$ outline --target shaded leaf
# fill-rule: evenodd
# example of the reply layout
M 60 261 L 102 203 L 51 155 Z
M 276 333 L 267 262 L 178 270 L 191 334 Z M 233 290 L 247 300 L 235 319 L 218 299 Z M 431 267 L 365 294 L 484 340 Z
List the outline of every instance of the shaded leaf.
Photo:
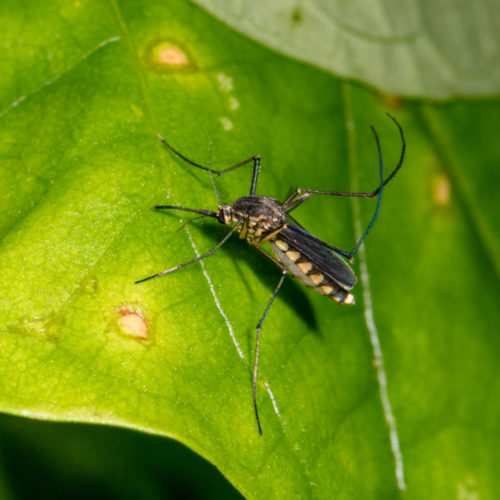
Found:
M 199 4 L 232 27 L 276 51 L 327 70 L 339 76 L 358 80 L 388 93 L 411 97 L 423 97 L 439 99 L 461 96 L 490 96 L 499 94 L 500 86 L 499 48 L 500 14 L 498 2 L 455 2 L 422 0 L 418 2 L 384 1 L 365 1 L 333 2 L 329 0 L 312 0 L 301 2 L 294 0 L 258 1 L 195 0 Z

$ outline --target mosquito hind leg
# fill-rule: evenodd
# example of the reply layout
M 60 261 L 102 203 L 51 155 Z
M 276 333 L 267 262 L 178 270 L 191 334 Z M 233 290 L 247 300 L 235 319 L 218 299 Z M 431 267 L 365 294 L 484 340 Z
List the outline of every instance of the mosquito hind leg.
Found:
M 401 126 L 394 117 L 389 114 L 386 115 L 393 121 L 399 129 L 402 145 L 400 158 L 396 166 L 386 179 L 382 179 L 382 181 L 376 189 L 371 192 L 358 193 L 346 192 L 327 191 L 306 189 L 298 188 L 288 196 L 282 204 L 283 207 L 287 212 L 295 208 L 309 198 L 312 194 L 335 196 L 354 197 L 373 198 L 377 196 L 379 192 L 386 184 L 392 180 L 401 167 L 405 156 L 406 146 L 403 130 Z M 372 125 L 371 129 L 374 134 L 380 154 L 380 148 L 377 133 Z
M 258 410 L 256 395 L 259 353 L 260 333 L 262 325 L 267 315 L 269 310 L 272 305 L 277 294 L 282 285 L 287 274 L 286 270 L 282 270 L 282 275 L 265 310 L 256 328 L 256 339 L 255 356 L 254 363 L 252 380 L 253 394 L 253 403 L 256 420 L 259 433 L 262 435 L 262 430 Z
M 379 158 L 380 172 L 380 184 L 373 192 L 365 193 L 337 192 L 302 189 L 295 190 L 281 205 L 287 213 L 308 199 L 311 195 L 315 194 L 336 196 L 372 198 L 377 197 L 377 203 L 374 215 L 367 228 L 351 252 L 349 252 L 329 245 L 320 240 L 316 240 L 321 244 L 348 258 L 352 259 L 371 230 L 378 216 L 382 198 L 382 192 L 384 187 L 396 174 L 402 166 L 406 149 L 406 144 L 402 127 L 395 118 L 388 114 L 387 115 L 390 119 L 394 121 L 400 133 L 402 144 L 402 148 L 400 158 L 397 165 L 388 177 L 384 179 L 383 172 L 383 161 L 380 143 L 378 135 L 373 126 L 370 127 L 374 135 Z
M 373 133 L 375 137 L 379 158 L 380 170 L 380 185 L 378 189 L 373 192 L 378 192 L 377 202 L 374 214 L 368 226 L 363 234 L 357 243 L 352 251 L 348 254 L 348 258 L 352 259 L 359 249 L 359 248 L 371 230 L 377 219 L 379 211 L 381 205 L 383 189 L 385 183 L 383 173 L 383 161 L 380 143 L 378 136 L 374 128 L 371 127 Z M 388 179 L 390 180 L 390 176 Z
M 283 272 L 287 271 L 286 270 L 286 269 L 277 259 L 270 255 L 262 248 L 256 244 L 252 243 L 249 244 L 258 251 L 276 266 Z
M 339 248 L 331 246 L 312 235 L 307 235 L 312 239 L 321 245 L 334 251 L 335 252 L 340 254 L 349 259 L 352 259 L 367 236 L 372 228 L 378 216 L 382 198 L 383 188 L 385 183 L 383 175 L 383 159 L 379 139 L 375 129 L 371 127 L 373 134 L 374 134 L 378 152 L 380 169 L 380 185 L 374 192 L 378 193 L 376 208 L 372 219 L 367 228 L 357 243 L 352 251 L 348 252 Z M 306 195 L 302 195 L 297 201 L 302 199 Z

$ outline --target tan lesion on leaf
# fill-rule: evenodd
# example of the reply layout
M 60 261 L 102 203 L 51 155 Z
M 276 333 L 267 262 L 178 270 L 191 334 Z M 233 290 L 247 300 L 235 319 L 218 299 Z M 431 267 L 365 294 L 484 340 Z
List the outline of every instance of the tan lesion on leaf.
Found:
M 432 195 L 432 200 L 435 206 L 441 208 L 445 208 L 449 206 L 451 202 L 451 183 L 449 177 L 443 172 L 434 175 L 432 179 L 432 184 L 431 188 L 432 190 L 431 197 Z
M 154 43 L 147 49 L 146 57 L 148 65 L 159 71 L 166 71 L 188 69 L 195 69 L 196 67 L 187 50 L 177 43 L 169 40 L 161 40 Z
M 148 340 L 149 336 L 149 327 L 148 322 L 140 309 L 128 306 L 121 306 L 118 310 L 117 324 L 120 330 L 120 332 L 126 335 L 143 341 Z

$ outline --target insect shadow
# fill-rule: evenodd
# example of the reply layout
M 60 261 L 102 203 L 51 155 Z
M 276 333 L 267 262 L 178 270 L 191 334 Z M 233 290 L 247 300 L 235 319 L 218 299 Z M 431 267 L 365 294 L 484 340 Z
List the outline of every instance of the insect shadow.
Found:
M 313 334 L 320 335 L 319 325 L 311 303 L 309 298 L 303 287 L 294 281 L 290 281 L 287 287 L 282 290 L 280 296 L 282 300 L 294 310 L 297 315 Z M 257 277 L 265 286 L 271 288 L 275 286 L 275 280 L 273 275 L 270 271 L 274 267 L 267 261 L 260 258 L 243 245 L 225 245 L 221 251 L 230 255 L 239 271 L 241 262 L 249 262 Z M 219 241 L 225 234 L 220 227 L 214 227 L 208 224 L 198 223 L 198 217 L 194 217 L 183 222 L 176 231 L 179 231 L 188 224 L 195 227 L 206 236 L 215 242 Z M 248 293 L 254 298 L 256 298 L 253 290 L 244 282 Z M 164 216 L 172 216 L 171 212 L 165 212 Z
M 307 293 L 296 281 L 291 281 L 280 291 L 280 298 L 295 311 L 297 315 L 309 329 L 318 334 L 320 333 L 317 320 L 311 303 Z M 268 261 L 261 258 L 248 248 L 242 245 L 226 245 L 223 250 L 230 254 L 239 269 L 242 262 L 249 262 L 257 277 L 265 286 L 271 289 L 276 285 L 275 275 L 272 271 L 276 268 Z M 200 230 L 215 241 L 213 226 L 203 225 Z M 249 293 L 253 295 L 255 293 L 247 286 Z M 223 236 L 221 231 L 217 231 L 218 235 Z
M 260 157 L 256 155 L 223 170 L 215 170 L 192 161 L 168 144 L 162 136 L 158 135 L 161 142 L 172 152 L 188 164 L 209 173 L 211 181 L 217 200 L 218 207 L 215 211 L 168 205 L 155 206 L 156 210 L 176 210 L 194 213 L 201 217 L 210 217 L 225 225 L 232 225 L 231 229 L 211 250 L 193 259 L 161 272 L 137 281 L 139 283 L 168 274 L 215 254 L 233 234 L 237 234 L 281 270 L 281 276 L 267 305 L 256 327 L 255 354 L 252 373 L 253 403 L 258 432 L 262 434 L 257 402 L 257 383 L 260 336 L 262 325 L 287 275 L 291 274 L 304 285 L 341 304 L 355 304 L 355 298 L 350 292 L 358 280 L 346 259 L 352 259 L 371 230 L 379 214 L 384 186 L 392 180 L 403 164 L 406 147 L 403 130 L 395 118 L 388 115 L 398 128 L 402 144 L 399 162 L 390 174 L 384 179 L 382 152 L 378 135 L 371 126 L 378 152 L 380 181 L 378 187 L 370 192 L 359 193 L 305 189 L 299 188 L 295 190 L 283 201 L 266 196 L 255 195 L 260 168 Z M 371 221 L 362 236 L 350 252 L 331 245 L 321 240 L 309 232 L 290 215 L 291 211 L 306 201 L 312 195 L 370 198 L 376 198 L 376 207 Z M 234 202 L 223 204 L 214 179 L 214 175 L 222 176 L 250 163 L 254 164 L 249 196 L 239 197 Z M 263 248 L 264 243 L 269 243 L 272 254 Z

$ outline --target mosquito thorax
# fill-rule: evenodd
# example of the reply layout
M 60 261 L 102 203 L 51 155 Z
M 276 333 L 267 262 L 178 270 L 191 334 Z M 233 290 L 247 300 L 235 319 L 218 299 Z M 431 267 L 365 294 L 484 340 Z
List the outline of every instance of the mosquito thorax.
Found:
M 285 227 L 286 223 L 286 213 L 279 202 L 273 198 L 269 197 L 250 195 L 236 200 L 233 204 L 233 220 L 243 220 L 245 221 L 240 230 L 240 238 L 244 238 L 251 243 L 259 243 L 270 234 Z
M 266 221 L 272 226 L 280 227 L 285 222 L 286 214 L 279 202 L 273 198 L 261 196 L 252 195 L 239 198 L 233 203 L 234 216 L 238 218 L 247 218 L 256 221 Z

